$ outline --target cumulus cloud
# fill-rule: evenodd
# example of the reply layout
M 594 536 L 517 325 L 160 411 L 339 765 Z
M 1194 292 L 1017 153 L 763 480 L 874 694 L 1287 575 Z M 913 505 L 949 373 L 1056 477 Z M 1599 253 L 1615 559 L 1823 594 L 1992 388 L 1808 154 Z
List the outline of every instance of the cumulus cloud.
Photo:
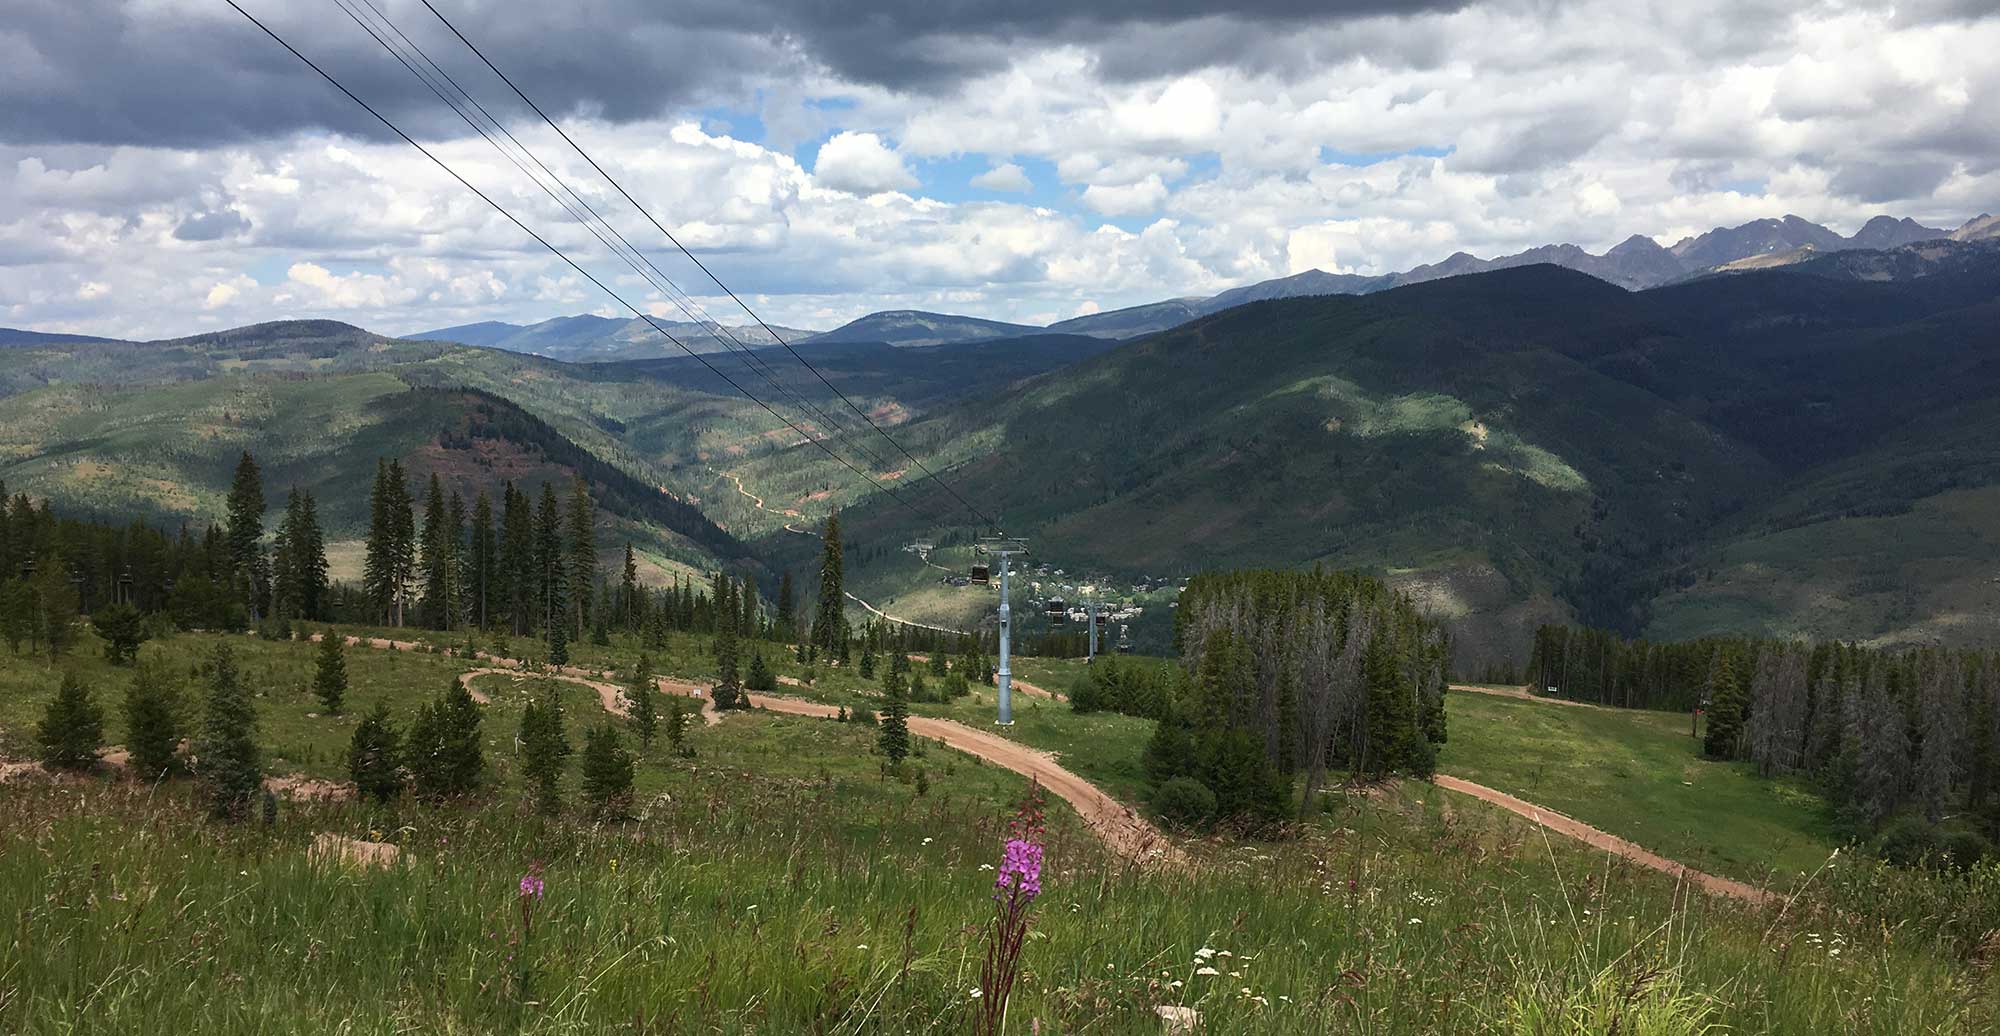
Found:
M 2000 12 L 1962 0 L 1801 5 L 1793 0 L 1693 0 L 1684 4 L 1246 0 L 1225 12 L 1186 0 L 1139 6 L 1028 0 L 1014 5 L 696 0 L 667 9 L 633 0 L 583 0 L 566 8 L 495 7 L 464 27 L 674 231 L 766 315 L 796 326 L 827 326 L 875 308 L 952 309 L 1011 320 L 1202 293 L 1310 267 L 1369 273 L 1566 241 L 1601 250 L 1636 232 L 1663 240 L 1789 211 L 1848 232 L 1879 211 L 1950 226 L 2000 201 Z M 283 315 L 325 315 L 395 331 L 487 319 L 532 320 L 614 304 L 228 11 L 200 0 L 16 0 L 0 23 L 0 281 L 8 323 L 108 334 L 168 334 Z M 481 187 L 643 306 L 663 302 L 331 7 L 258 2 L 254 8 Z M 658 236 L 494 83 L 468 79 L 488 105 L 649 251 Z M 422 7 L 387 8 L 433 54 L 465 57 Z M 699 271 L 672 267 L 682 287 L 705 291 Z
M 845 131 L 837 134 L 820 147 L 814 168 L 814 176 L 822 184 L 833 189 L 862 194 L 913 188 L 919 183 L 905 166 L 902 159 L 874 133 Z
M 1016 163 L 1006 162 L 995 166 L 983 173 L 974 176 L 970 181 L 971 186 L 993 191 L 1021 193 L 1032 190 L 1033 184 L 1023 168 Z

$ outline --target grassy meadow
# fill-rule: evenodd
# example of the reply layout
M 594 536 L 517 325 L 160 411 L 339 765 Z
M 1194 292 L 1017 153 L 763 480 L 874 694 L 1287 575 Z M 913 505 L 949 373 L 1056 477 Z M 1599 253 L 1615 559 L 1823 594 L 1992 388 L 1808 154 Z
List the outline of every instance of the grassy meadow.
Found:
M 563 817 L 534 815 L 512 760 L 512 735 L 536 677 L 484 676 L 487 791 L 459 805 L 290 802 L 271 827 L 205 820 L 185 779 L 154 786 L 102 776 L 9 782 L 0 816 L 0 961 L 0 1032 L 959 1033 L 971 1028 L 1000 839 L 1024 783 L 1016 775 L 932 744 L 895 774 L 885 770 L 870 726 L 750 712 L 690 731 L 691 756 L 657 745 L 640 759 L 634 819 L 602 824 L 582 817 L 573 768 Z M 1708 898 L 1438 789 L 1408 786 L 1327 798 L 1324 812 L 1285 842 L 1189 842 L 1186 868 L 1140 868 L 1109 853 L 1059 802 L 1050 801 L 1047 870 L 1006 1032 L 1159 1033 L 1158 1006 L 1194 1007 L 1206 1033 L 1699 1033 L 1979 1033 L 2000 1021 L 2000 992 L 1974 952 L 1868 916 L 1849 897 L 1758 908 Z M 271 770 L 336 777 L 354 711 L 387 699 L 401 720 L 467 663 L 440 653 L 348 649 L 350 715 L 323 717 L 308 690 L 315 645 L 234 636 Z M 1059 752 L 1067 766 L 1130 799 L 1147 723 L 1022 697 L 1009 736 Z M 0 655 L 0 755 L 21 759 L 59 671 L 40 660 Z M 67 659 L 109 708 L 107 741 L 123 734 L 115 706 L 126 675 L 102 663 L 88 637 Z M 324 834 L 393 843 L 401 859 L 379 870 L 317 858 L 310 847 Z M 805 695 L 865 705 L 871 693 L 851 670 L 819 667 Z M 709 674 L 705 638 L 677 637 L 660 670 L 695 679 Z M 219 636 L 181 633 L 145 647 L 186 672 Z M 603 716 L 590 690 L 561 683 L 572 743 Z M 1453 751 L 1476 744 L 1473 695 L 1453 696 Z M 917 712 L 990 722 L 991 692 Z M 578 648 L 581 663 L 616 668 L 631 657 L 626 645 Z M 1031 680 L 1060 687 L 1076 662 L 1035 662 Z M 522 899 L 519 881 L 533 868 L 547 881 L 544 897 Z M 787 654 L 770 652 L 777 672 L 804 675 Z

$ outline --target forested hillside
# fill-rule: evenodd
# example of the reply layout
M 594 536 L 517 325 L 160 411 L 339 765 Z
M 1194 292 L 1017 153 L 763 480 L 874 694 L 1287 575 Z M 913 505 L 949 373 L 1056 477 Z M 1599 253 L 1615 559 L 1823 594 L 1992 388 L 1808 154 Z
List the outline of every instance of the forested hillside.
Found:
M 1858 514 L 1917 515 L 1992 478 L 1988 401 L 2000 392 L 2000 249 L 1971 244 L 1950 265 L 1907 280 L 1854 280 L 1842 263 L 1733 274 L 1633 294 L 1555 267 L 1531 267 L 1440 281 L 1373 295 L 1268 301 L 1223 312 L 1026 383 L 985 406 L 946 411 L 907 430 L 931 468 L 946 467 L 1069 567 L 1138 574 L 1238 564 L 1341 564 L 1382 572 L 1458 623 L 1461 666 L 1513 653 L 1537 620 L 1566 615 L 1636 633 L 1659 621 L 1680 635 L 1727 629 L 1786 631 L 1804 612 L 1795 598 L 1730 608 L 1725 559 L 1777 530 L 1809 528 L 1839 536 Z M 1888 586 L 1902 604 L 1842 615 L 1827 635 L 1908 638 L 1960 607 L 1922 561 L 1943 551 L 1953 564 L 2000 562 L 2000 550 L 1974 536 L 1916 536 L 1902 549 L 1912 568 L 1857 573 L 1841 558 L 1791 550 L 1788 576 L 1835 594 Z M 905 509 L 874 501 L 856 511 L 857 528 L 897 538 L 923 529 Z M 748 469 L 755 484 L 804 492 L 805 479 L 781 457 Z M 2000 624 L 1970 618 L 1952 624 L 1956 637 L 2000 638 Z M 907 490 L 942 515 L 950 502 L 918 483 Z

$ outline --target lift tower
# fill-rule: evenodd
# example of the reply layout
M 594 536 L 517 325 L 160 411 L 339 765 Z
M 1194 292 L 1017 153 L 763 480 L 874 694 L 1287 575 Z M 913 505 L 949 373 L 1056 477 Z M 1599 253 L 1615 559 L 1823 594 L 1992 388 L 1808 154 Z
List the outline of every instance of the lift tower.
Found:
M 1025 542 L 1020 539 L 998 537 L 981 540 L 977 548 L 979 554 L 997 560 L 1000 587 L 999 620 L 999 667 L 997 673 L 998 709 L 996 725 L 1012 725 L 1011 700 L 1011 608 L 1009 598 L 1009 559 L 1026 553 Z

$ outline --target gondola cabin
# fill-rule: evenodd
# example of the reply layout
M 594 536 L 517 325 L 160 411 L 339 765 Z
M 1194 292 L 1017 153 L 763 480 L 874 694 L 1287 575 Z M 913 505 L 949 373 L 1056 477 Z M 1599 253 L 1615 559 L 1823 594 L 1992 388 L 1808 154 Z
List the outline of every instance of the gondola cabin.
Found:
M 970 567 L 969 579 L 971 583 L 979 585 L 990 585 L 990 570 L 987 564 L 975 564 Z

